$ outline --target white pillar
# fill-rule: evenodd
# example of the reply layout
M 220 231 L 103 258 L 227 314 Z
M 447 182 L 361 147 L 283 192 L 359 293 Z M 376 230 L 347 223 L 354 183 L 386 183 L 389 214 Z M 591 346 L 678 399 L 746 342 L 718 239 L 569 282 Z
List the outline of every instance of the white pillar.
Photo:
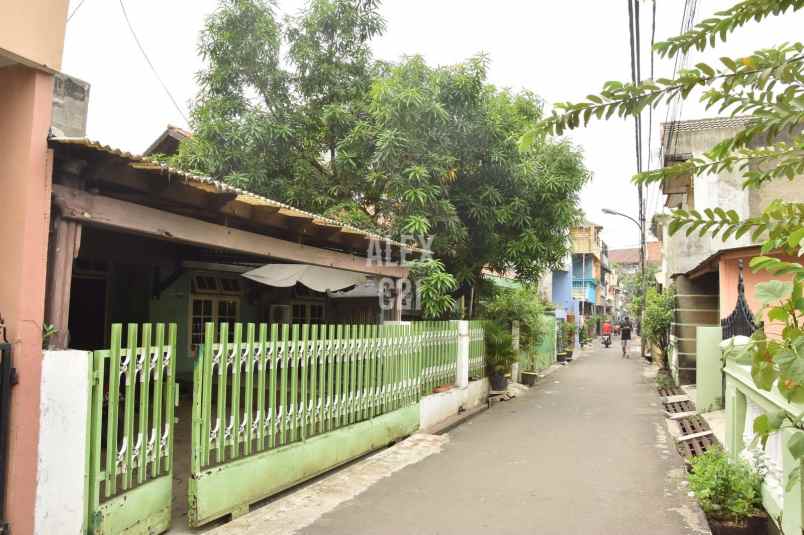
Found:
M 467 388 L 469 383 L 469 322 L 465 320 L 458 320 L 458 344 L 457 367 L 455 383 L 457 388 Z
M 514 320 L 512 328 L 512 342 L 514 353 L 518 358 L 520 346 L 520 324 L 518 320 Z M 520 382 L 519 370 L 520 366 L 518 361 L 512 364 L 511 371 L 511 378 L 513 382 L 518 383 Z
M 45 351 L 43 356 L 40 398 L 40 416 L 34 535 L 43 535 L 57 533 L 84 533 L 84 499 L 87 491 L 85 479 L 90 415 L 89 411 L 92 381 L 91 352 L 68 350 L 64 351 Z

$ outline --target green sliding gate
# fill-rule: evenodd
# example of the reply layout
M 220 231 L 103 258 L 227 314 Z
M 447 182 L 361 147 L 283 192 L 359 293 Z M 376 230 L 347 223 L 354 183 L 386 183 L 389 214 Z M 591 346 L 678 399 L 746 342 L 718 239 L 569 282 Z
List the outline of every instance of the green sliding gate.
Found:
M 230 513 L 235 516 L 247 511 L 251 504 L 414 432 L 419 426 L 419 399 L 440 385 L 453 384 L 457 368 L 458 322 L 417 322 L 412 324 L 360 325 L 329 325 L 205 324 L 204 344 L 198 346 L 194 366 L 191 433 L 191 472 L 188 484 L 188 522 L 193 528 Z M 129 324 L 125 334 L 121 324 L 112 325 L 110 349 L 94 351 L 87 463 L 86 529 L 89 534 L 158 533 L 168 530 L 171 519 L 175 410 L 178 400 L 176 380 L 176 324 Z M 478 322 L 471 322 L 469 332 L 470 369 L 473 377 L 481 376 L 484 365 L 483 326 Z
M 226 514 L 241 515 L 255 502 L 409 434 L 419 428 L 418 402 L 422 387 L 423 363 L 427 362 L 431 383 L 440 381 L 451 361 L 442 347 L 449 342 L 444 325 L 268 325 L 240 324 L 215 326 L 209 322 L 194 368 L 191 477 L 188 488 L 190 526 L 198 526 Z
M 87 531 L 94 534 L 135 533 L 159 533 L 168 529 L 171 517 L 174 408 L 177 398 L 175 379 L 176 349 L 176 325 L 152 324 L 129 324 L 124 345 L 122 325 L 115 323 L 112 327 L 110 349 L 93 352 L 93 380 L 91 397 L 88 460 Z

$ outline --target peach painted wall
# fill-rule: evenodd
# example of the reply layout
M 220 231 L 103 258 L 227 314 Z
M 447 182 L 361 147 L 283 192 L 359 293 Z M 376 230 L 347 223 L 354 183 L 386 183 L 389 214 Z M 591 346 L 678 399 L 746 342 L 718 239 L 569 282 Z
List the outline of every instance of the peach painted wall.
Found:
M 42 325 L 43 321 L 48 231 L 50 208 L 52 156 L 46 144 L 51 115 L 53 76 L 37 70 L 17 65 L 0 69 L 0 194 L 3 200 L 0 210 L 0 228 L 3 250 L 0 283 L 0 312 L 5 319 L 19 381 L 12 391 L 11 406 L 8 480 L 6 510 L 12 533 L 33 533 L 42 356 Z
M 759 283 L 771 280 L 780 280 L 789 281 L 793 279 L 791 275 L 776 276 L 764 271 L 753 273 L 748 266 L 752 257 L 759 256 L 759 249 L 739 254 L 732 253 L 723 255 L 719 261 L 720 318 L 726 318 L 733 310 L 737 301 L 738 293 L 738 281 L 739 271 L 738 262 L 741 258 L 744 263 L 744 282 L 746 298 L 750 308 L 755 316 L 762 306 L 756 298 L 755 286 Z M 767 333 L 779 335 L 781 331 L 781 323 L 769 323 L 765 315 L 764 319 Z M 796 259 L 780 255 L 769 255 L 788 261 L 799 261 Z
M 61 66 L 65 29 L 65 23 L 67 16 L 68 0 L 2 0 L 2 16 L 0 16 L 0 52 L 4 52 L 15 60 L 34 66 L 43 67 L 51 71 L 59 70 Z

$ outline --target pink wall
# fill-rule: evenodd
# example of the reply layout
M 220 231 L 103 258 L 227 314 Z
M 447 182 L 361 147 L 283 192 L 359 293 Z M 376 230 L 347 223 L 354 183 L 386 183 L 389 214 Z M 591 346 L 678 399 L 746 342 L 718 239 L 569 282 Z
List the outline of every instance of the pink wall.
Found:
M 9 451 L 8 486 L 6 509 L 12 532 L 22 534 L 33 533 L 42 351 L 42 330 L 51 185 L 51 156 L 46 145 L 51 112 L 53 79 L 50 74 L 17 65 L 0 69 L 0 193 L 4 201 L 0 210 L 0 228 L 2 232 L 3 262 L 0 280 L 0 312 L 6 320 L 9 340 L 13 345 L 13 357 L 19 380 L 12 392 Z
M 738 281 L 739 271 L 738 262 L 741 258 L 744 263 L 743 273 L 746 298 L 752 311 L 756 316 L 762 305 L 756 298 L 755 286 L 759 283 L 771 280 L 780 280 L 789 281 L 793 279 L 791 275 L 776 276 L 764 271 L 755 273 L 748 267 L 751 258 L 760 255 L 758 248 L 737 253 L 725 253 L 719 261 L 720 318 L 724 318 L 731 314 L 737 301 L 738 293 Z M 781 335 L 782 324 L 777 322 L 769 323 L 765 314 L 764 320 L 767 334 Z M 768 255 L 784 260 L 797 262 L 797 259 L 779 255 Z

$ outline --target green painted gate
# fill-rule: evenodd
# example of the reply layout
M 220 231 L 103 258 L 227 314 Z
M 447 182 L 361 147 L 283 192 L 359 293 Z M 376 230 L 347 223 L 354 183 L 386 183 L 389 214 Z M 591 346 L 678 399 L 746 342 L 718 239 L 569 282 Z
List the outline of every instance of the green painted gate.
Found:
M 124 345 L 122 324 L 116 324 L 112 326 L 110 349 L 93 352 L 93 380 L 91 398 L 88 458 L 88 487 L 86 521 L 87 532 L 95 534 L 118 534 L 161 533 L 169 528 L 171 519 L 174 409 L 177 399 L 177 388 L 175 382 L 176 348 L 176 325 L 129 324 Z
M 231 513 L 234 517 L 247 511 L 251 504 L 409 434 L 418 429 L 422 363 L 425 358 L 434 365 L 447 366 L 446 357 L 436 361 L 439 337 L 421 325 L 294 325 L 240 324 L 216 326 L 210 322 L 205 328 L 205 343 L 200 347 L 194 370 L 191 479 L 188 488 L 190 526 L 197 526 Z M 426 349 L 421 342 L 428 335 L 432 343 Z

